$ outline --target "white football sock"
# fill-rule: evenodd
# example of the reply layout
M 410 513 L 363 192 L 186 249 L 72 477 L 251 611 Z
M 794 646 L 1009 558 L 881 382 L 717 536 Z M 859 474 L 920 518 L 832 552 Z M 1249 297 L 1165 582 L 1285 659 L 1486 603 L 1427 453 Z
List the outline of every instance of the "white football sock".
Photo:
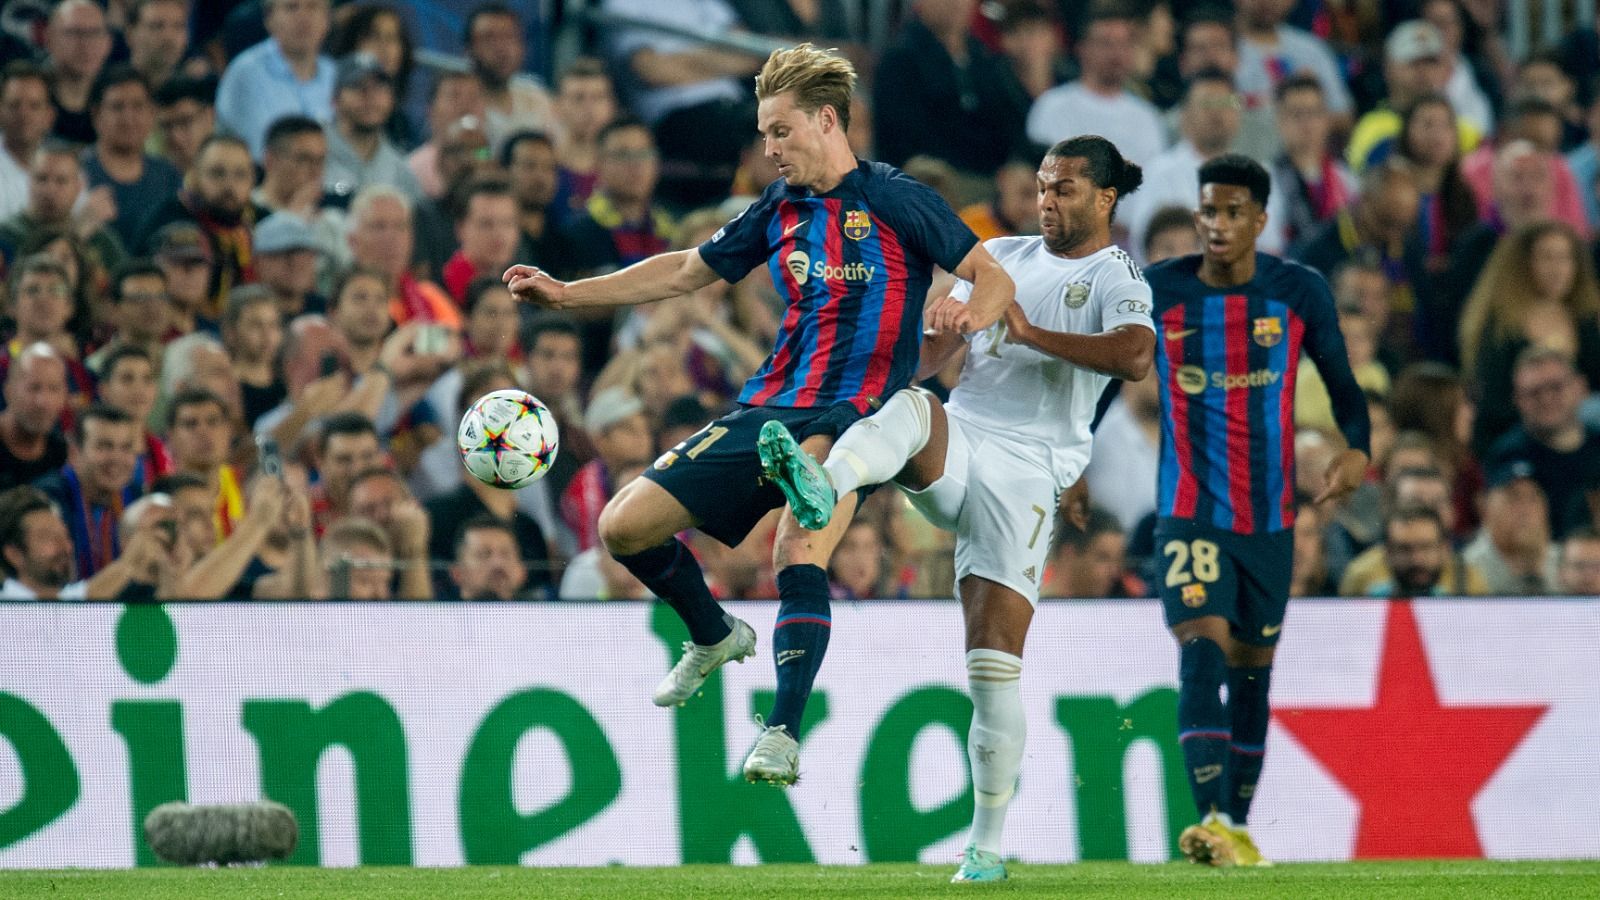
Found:
M 917 388 L 898 391 L 877 413 L 854 423 L 835 443 L 823 465 L 833 483 L 837 496 L 842 497 L 864 484 L 880 484 L 892 480 L 913 456 L 925 447 L 931 434 L 931 410 L 927 394 Z
M 1022 660 L 1016 656 L 992 649 L 975 649 L 966 653 L 969 687 L 974 710 L 968 741 L 968 750 L 975 795 L 975 808 L 970 843 L 980 850 L 999 854 L 1005 815 L 1015 790 L 1026 733 L 1025 717 L 1020 700 L 1019 688 Z

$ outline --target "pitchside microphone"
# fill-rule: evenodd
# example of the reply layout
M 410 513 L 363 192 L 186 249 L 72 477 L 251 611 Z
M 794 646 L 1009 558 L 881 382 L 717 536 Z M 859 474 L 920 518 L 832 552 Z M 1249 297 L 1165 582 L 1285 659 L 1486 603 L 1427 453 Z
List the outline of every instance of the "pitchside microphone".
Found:
M 187 866 L 262 862 L 285 859 L 295 848 L 298 838 L 298 824 L 289 809 L 270 800 L 237 804 L 195 805 L 178 802 L 166 803 L 152 810 L 144 822 L 144 838 L 159 859 L 172 864 Z

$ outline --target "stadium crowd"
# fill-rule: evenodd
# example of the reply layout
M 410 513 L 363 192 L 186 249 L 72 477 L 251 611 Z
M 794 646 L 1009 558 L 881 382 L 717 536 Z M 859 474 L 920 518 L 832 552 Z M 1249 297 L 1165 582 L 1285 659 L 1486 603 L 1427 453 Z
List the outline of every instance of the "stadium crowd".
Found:
M 765 56 L 692 41 L 681 30 L 739 31 L 838 47 L 864 74 L 849 136 L 858 155 L 899 165 L 940 192 L 981 238 L 1037 232 L 1033 174 L 1046 145 L 1098 131 L 1145 168 L 1145 186 L 1120 206 L 1118 239 L 1143 263 L 1199 251 L 1191 216 L 1198 164 L 1232 149 L 1266 163 L 1274 179 L 1265 248 L 1320 270 L 1331 283 L 1352 365 L 1368 394 L 1374 449 L 1369 481 L 1340 509 L 1301 504 L 1296 526 L 1295 595 L 1600 595 L 1600 31 L 1576 23 L 1561 43 L 1513 59 L 1498 0 L 1434 0 L 1376 5 L 1260 0 L 1215 3 L 926 0 L 906 3 L 893 39 L 874 53 L 842 0 L 611 0 L 590 4 L 633 25 L 566 26 L 589 55 L 532 60 L 556 27 L 503 4 L 151 0 L 33 0 L 34 20 L 8 9 L 0 56 L 0 257 L 4 264 L 4 344 L 0 346 L 0 598 L 644 598 L 648 592 L 599 545 L 597 516 L 612 493 L 727 407 L 770 349 L 784 310 L 766 272 L 648 307 L 571 317 L 517 305 L 498 277 L 514 261 L 581 278 L 704 241 L 778 176 L 755 136 L 752 78 Z M 1087 527 L 1059 522 L 1045 597 L 1148 596 L 1161 416 L 1154 382 L 1123 384 L 1105 406 L 1089 471 Z M 837 598 L 951 596 L 950 541 L 890 490 L 875 492 L 850 528 L 829 569 Z M 490 389 L 526 388 L 555 411 L 563 444 L 549 476 L 513 494 L 465 478 L 453 436 L 462 408 Z M 696 534 L 691 544 L 719 598 L 771 598 L 773 517 L 733 550 Z M 1308 362 L 1295 379 L 1298 479 L 1308 499 L 1340 440 L 1319 378 Z M 416 58 L 418 9 L 457 15 L 463 68 L 423 67 Z M 282 477 L 259 472 L 261 438 L 282 447 Z M 961 361 L 927 384 L 947 394 Z

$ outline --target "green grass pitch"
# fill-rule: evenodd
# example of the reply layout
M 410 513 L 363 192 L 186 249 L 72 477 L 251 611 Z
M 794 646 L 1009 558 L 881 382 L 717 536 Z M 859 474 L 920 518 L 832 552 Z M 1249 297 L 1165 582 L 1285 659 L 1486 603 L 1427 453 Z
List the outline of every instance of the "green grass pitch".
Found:
M 477 867 L 454 869 L 367 868 L 351 869 L 269 868 L 264 869 L 95 871 L 83 870 L 0 872 L 0 896 L 12 900 L 166 900 L 278 898 L 290 900 L 435 898 L 505 900 L 531 898 L 646 898 L 652 900 L 743 898 L 877 898 L 987 896 L 1010 898 L 1168 898 L 1370 900 L 1405 898 L 1600 898 L 1600 862 L 1518 862 L 1452 861 L 1280 865 L 1272 869 L 1215 871 L 1180 863 L 1161 865 L 1095 863 L 1061 866 L 1012 865 L 1010 882 L 990 885 L 949 885 L 952 866 L 882 864 L 857 867 L 803 866 L 559 869 Z

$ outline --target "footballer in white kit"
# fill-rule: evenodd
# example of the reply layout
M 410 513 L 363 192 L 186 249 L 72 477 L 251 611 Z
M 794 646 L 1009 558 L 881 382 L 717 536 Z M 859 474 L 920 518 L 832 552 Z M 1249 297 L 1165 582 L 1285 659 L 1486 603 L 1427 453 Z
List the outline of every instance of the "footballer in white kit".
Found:
M 934 524 L 957 533 L 955 563 L 957 581 L 970 574 L 1003 584 L 1036 604 L 1061 492 L 1077 481 L 1090 459 L 1091 427 L 1098 401 L 1112 377 L 1011 340 L 1007 318 L 969 339 L 970 350 L 959 381 L 944 406 L 949 426 L 943 476 L 922 491 L 904 489 L 912 504 Z M 1133 261 L 1119 248 L 1109 245 L 1076 260 L 1051 253 L 1041 236 L 992 238 L 985 245 L 1016 282 L 1016 304 L 1031 327 L 1057 333 L 1092 336 L 1125 325 L 1144 327 L 1154 336 L 1151 292 Z M 971 285 L 960 281 L 952 296 L 964 301 Z
M 995 881 L 1007 877 L 999 849 L 1004 816 L 1015 789 L 1026 731 L 1020 699 L 1021 655 L 1038 596 L 1061 493 L 1078 479 L 1090 457 L 1092 418 L 1099 398 L 1111 377 L 1140 380 L 1150 371 L 1156 345 L 1151 292 L 1131 258 L 1111 244 L 1110 226 L 1118 200 L 1137 188 L 1143 176 L 1109 141 L 1090 134 L 1059 142 L 1043 158 L 1037 178 L 1041 236 L 998 238 L 985 244 L 1015 283 L 1017 295 L 1000 322 L 978 333 L 966 334 L 968 284 L 926 306 L 920 378 L 941 370 L 965 344 L 969 349 L 960 381 L 945 405 L 919 387 L 896 392 L 874 415 L 850 425 L 821 465 L 804 453 L 779 421 L 764 425 L 758 444 L 765 476 L 782 490 L 802 527 L 825 528 L 838 497 L 863 486 L 893 481 L 931 522 L 957 533 L 955 567 L 966 627 L 967 664 L 974 714 L 967 742 L 976 802 L 971 839 L 953 881 Z

